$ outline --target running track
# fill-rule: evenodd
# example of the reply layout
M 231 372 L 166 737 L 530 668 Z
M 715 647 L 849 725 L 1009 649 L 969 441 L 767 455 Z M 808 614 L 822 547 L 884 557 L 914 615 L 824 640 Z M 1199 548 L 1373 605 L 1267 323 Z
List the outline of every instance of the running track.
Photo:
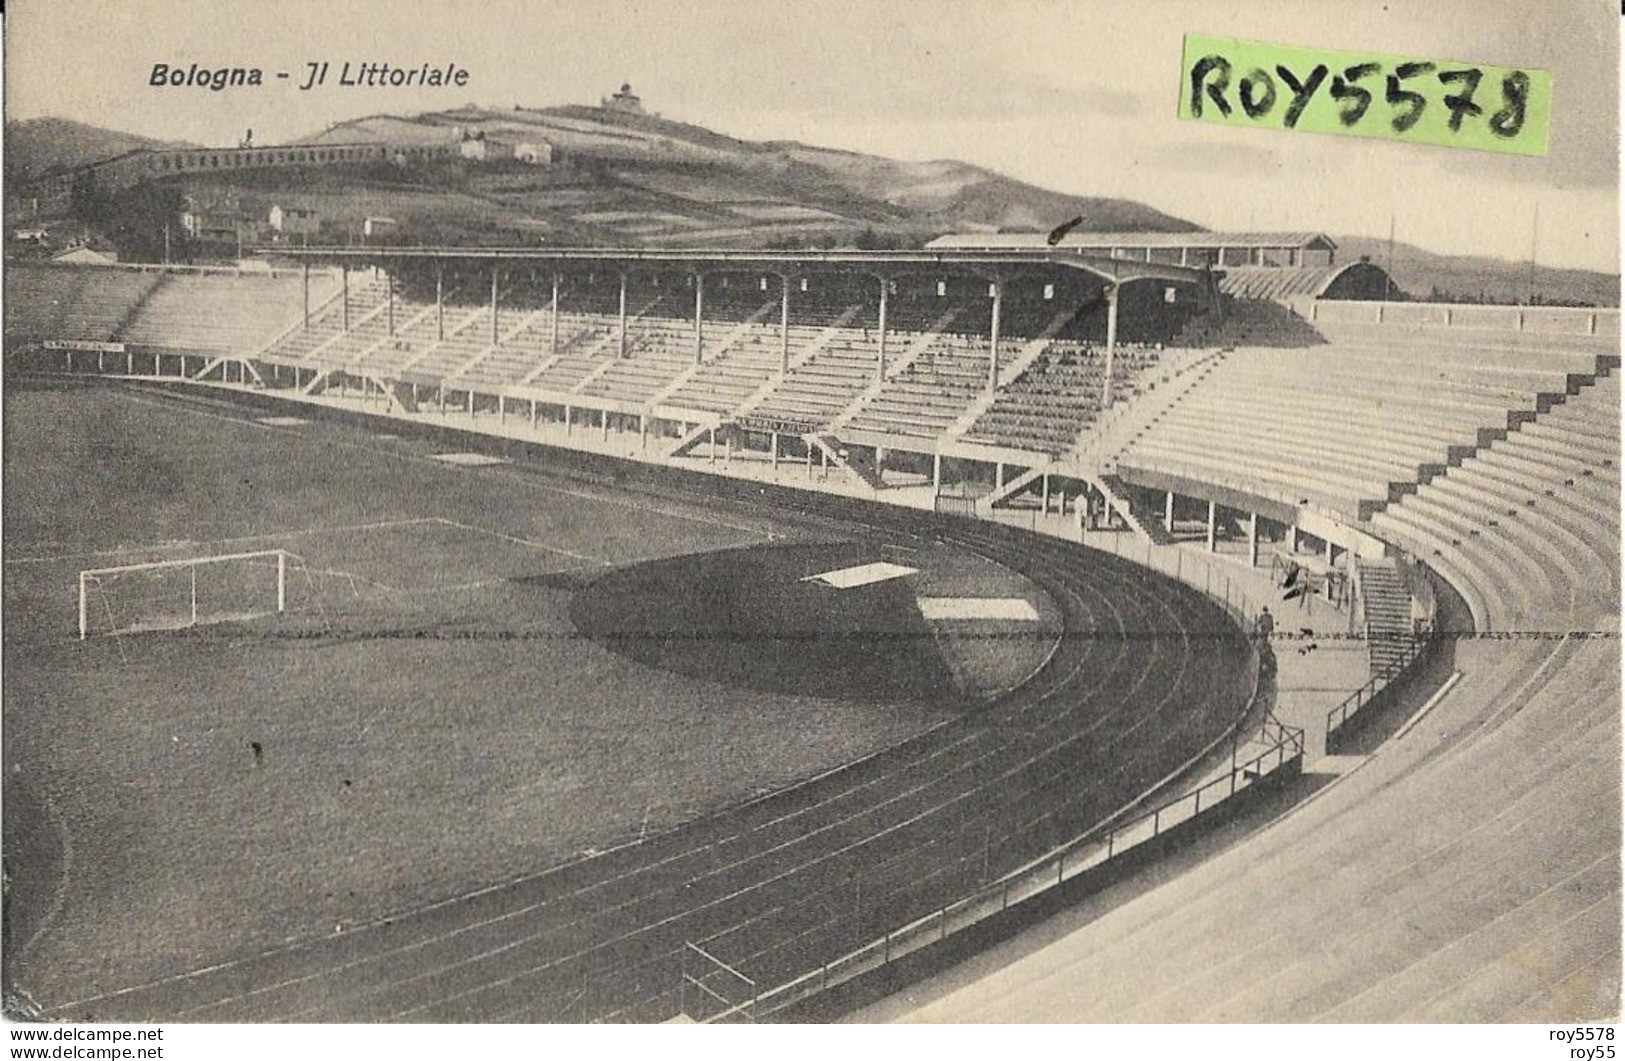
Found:
M 1197 592 L 1120 559 L 1008 528 L 789 492 L 768 500 L 754 484 L 711 483 L 709 489 L 839 517 L 876 542 L 931 537 L 956 543 L 1026 574 L 1051 594 L 1062 613 L 1065 632 L 1052 658 L 1026 683 L 991 707 L 932 730 L 868 760 L 638 844 L 399 917 L 106 995 L 47 1007 L 52 1019 L 343 1022 L 658 1021 L 678 1013 L 683 944 L 692 940 L 767 988 L 812 969 L 966 892 L 1109 817 L 1222 733 L 1244 708 L 1250 686 L 1245 640 L 1220 609 Z

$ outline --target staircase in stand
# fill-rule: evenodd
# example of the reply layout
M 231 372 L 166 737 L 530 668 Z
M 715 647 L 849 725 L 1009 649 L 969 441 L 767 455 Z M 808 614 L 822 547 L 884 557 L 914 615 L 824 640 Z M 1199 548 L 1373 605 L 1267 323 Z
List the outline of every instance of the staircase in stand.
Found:
M 1361 561 L 1360 576 L 1372 676 L 1378 675 L 1399 661 L 1414 635 L 1411 620 L 1411 597 L 1397 569 L 1392 563 Z
M 1172 545 L 1176 540 L 1169 534 L 1164 526 L 1161 513 L 1147 512 L 1136 508 L 1134 502 L 1136 491 L 1129 485 L 1114 475 L 1106 474 L 1098 477 L 1094 482 L 1106 496 L 1107 504 L 1121 516 L 1126 524 L 1141 537 L 1159 545 Z

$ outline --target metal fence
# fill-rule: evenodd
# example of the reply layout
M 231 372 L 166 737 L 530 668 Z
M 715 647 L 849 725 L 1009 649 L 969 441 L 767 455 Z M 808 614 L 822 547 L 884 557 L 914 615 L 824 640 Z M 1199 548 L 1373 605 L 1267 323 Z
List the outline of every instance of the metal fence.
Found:
M 1304 731 L 1272 721 L 1268 728 L 1278 739 L 1254 756 L 1234 764 L 1225 774 L 1121 823 L 1093 831 L 1055 851 L 963 897 L 888 933 L 845 955 L 760 994 L 748 1004 L 732 1006 L 721 1019 L 762 1018 L 938 942 L 1057 887 L 1219 807 L 1226 799 L 1257 785 L 1281 769 L 1301 762 Z
M 1402 655 L 1328 712 L 1326 719 L 1326 743 L 1329 748 L 1342 732 L 1345 725 L 1361 711 L 1382 696 L 1390 686 L 1407 675 L 1425 656 L 1430 639 L 1406 639 L 1402 647 Z

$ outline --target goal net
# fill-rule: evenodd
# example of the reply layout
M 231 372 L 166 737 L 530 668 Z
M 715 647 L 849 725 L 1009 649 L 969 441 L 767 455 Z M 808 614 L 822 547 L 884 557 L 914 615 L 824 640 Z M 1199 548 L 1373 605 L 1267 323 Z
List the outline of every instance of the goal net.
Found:
M 118 634 L 181 629 L 199 625 L 250 619 L 286 610 L 288 565 L 292 554 L 284 550 L 261 551 L 151 562 L 86 570 L 79 572 L 78 625 L 81 640 L 95 634 Z

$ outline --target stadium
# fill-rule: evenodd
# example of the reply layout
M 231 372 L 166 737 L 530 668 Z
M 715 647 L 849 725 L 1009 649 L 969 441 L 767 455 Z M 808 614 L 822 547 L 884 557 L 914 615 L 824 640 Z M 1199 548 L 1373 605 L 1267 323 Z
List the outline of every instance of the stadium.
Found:
M 389 247 L 263 248 L 266 269 L 14 264 L 6 279 L 7 984 L 13 1006 L 50 1020 L 607 1022 L 821 1020 L 945 1003 L 964 981 L 998 985 L 1035 927 L 1085 941 L 1035 1011 L 1068 1020 L 1580 1020 L 1614 1013 L 1619 999 L 1619 310 L 1407 301 L 1371 261 L 1338 262 L 1336 242 L 1318 231 L 949 236 L 916 251 Z

